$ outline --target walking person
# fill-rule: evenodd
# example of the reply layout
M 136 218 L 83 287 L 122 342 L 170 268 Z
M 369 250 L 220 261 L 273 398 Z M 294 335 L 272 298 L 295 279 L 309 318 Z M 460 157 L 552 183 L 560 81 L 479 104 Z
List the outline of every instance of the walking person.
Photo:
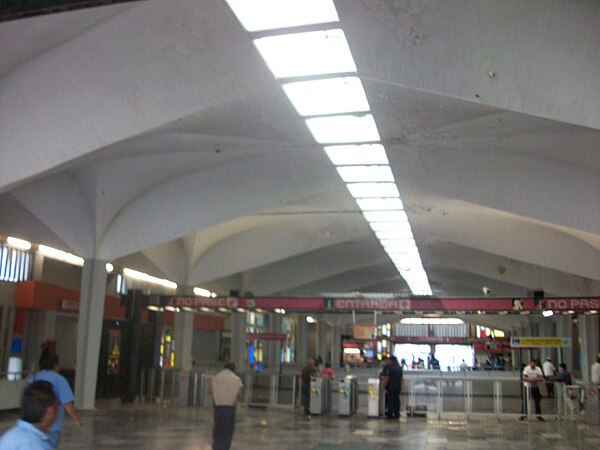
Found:
M 37 381 L 27 385 L 22 395 L 21 410 L 21 416 L 16 425 L 6 432 L 0 439 L 0 449 L 5 450 L 52 450 L 53 448 L 47 433 L 50 427 L 57 417 L 59 408 L 56 396 L 50 383 L 46 381 Z
M 243 384 L 241 378 L 235 374 L 235 364 L 229 361 L 220 372 L 212 378 L 212 381 L 209 386 L 209 393 L 213 396 L 214 414 L 213 439 L 213 450 L 229 450 L 235 429 L 235 411 L 237 402 L 243 399 Z
M 390 356 L 386 365 L 383 370 L 381 375 L 386 398 L 386 414 L 387 418 L 394 419 L 400 417 L 400 397 L 403 372 L 402 368 L 399 364 L 397 358 L 394 356 Z
M 550 398 L 554 398 L 554 383 L 551 379 L 556 376 L 556 369 L 549 356 L 542 365 L 543 373 L 545 381 L 545 384 L 549 399 Z
M 307 418 L 311 420 L 310 411 L 310 393 L 311 377 L 316 376 L 315 363 L 313 359 L 309 359 L 306 364 L 303 368 L 301 372 L 301 403 L 304 409 L 304 413 Z
M 526 397 L 526 405 L 532 398 L 535 406 L 535 413 L 537 416 L 538 421 L 545 421 L 541 415 L 541 394 L 539 388 L 538 383 L 543 381 L 543 374 L 535 359 L 532 359 L 528 365 L 523 370 L 522 374 L 524 387 L 526 391 L 529 390 L 530 394 L 529 398 Z M 525 419 L 525 414 L 520 417 L 520 421 Z M 522 413 L 527 414 L 526 409 Z
M 29 378 L 27 383 L 31 384 L 38 381 L 45 381 L 50 383 L 57 398 L 59 407 L 57 417 L 48 430 L 48 435 L 53 448 L 58 448 L 60 441 L 60 437 L 65 415 L 65 411 L 79 430 L 82 425 L 74 406 L 74 397 L 73 392 L 68 382 L 59 372 L 60 368 L 58 355 L 53 350 L 44 350 L 40 357 L 39 365 L 40 371 Z

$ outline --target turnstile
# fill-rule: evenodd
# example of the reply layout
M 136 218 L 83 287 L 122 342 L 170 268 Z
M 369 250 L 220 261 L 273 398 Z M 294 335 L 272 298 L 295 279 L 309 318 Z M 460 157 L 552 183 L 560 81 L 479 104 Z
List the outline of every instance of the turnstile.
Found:
M 358 404 L 358 381 L 356 377 L 352 376 L 347 376 L 339 381 L 338 406 L 338 414 L 341 416 L 349 416 L 357 412 Z
M 331 382 L 329 377 L 311 377 L 310 404 L 310 415 L 322 415 L 328 413 L 331 409 L 332 396 L 331 389 Z
M 368 394 L 367 411 L 367 417 L 379 417 L 383 415 L 385 411 L 385 391 L 382 386 L 380 378 L 369 378 L 367 390 Z

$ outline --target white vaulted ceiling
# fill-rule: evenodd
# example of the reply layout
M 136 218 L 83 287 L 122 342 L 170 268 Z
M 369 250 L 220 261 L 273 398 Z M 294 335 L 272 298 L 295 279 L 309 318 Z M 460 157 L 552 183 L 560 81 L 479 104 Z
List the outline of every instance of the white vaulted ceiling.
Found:
M 204 286 L 223 295 L 234 289 L 261 295 L 317 295 L 334 292 L 391 292 L 408 295 L 410 291 L 379 243 L 327 156 L 318 145 L 225 1 L 205 0 L 155 0 L 86 9 L 0 23 L 0 233 L 51 245 L 86 258 L 106 260 L 189 286 Z M 393 172 L 434 296 L 481 296 L 482 285 L 491 287 L 494 296 L 520 296 L 539 288 L 549 295 L 600 295 L 600 3 L 592 1 L 531 0 L 523 3 L 476 0 L 427 1 L 339 0 L 335 4 Z

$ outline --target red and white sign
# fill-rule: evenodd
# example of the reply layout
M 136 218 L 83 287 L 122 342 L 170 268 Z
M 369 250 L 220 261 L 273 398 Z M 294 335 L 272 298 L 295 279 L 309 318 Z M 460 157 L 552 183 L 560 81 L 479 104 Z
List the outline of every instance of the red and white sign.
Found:
M 267 341 L 285 341 L 286 339 L 286 334 L 282 333 L 261 333 L 257 335 L 259 339 Z
M 61 299 L 60 303 L 60 307 L 61 311 L 78 312 L 79 310 L 79 301 L 67 299 Z
M 411 301 L 407 299 L 372 299 L 366 298 L 360 299 L 333 299 L 332 304 L 332 308 L 336 310 L 370 310 L 385 311 L 410 310 L 411 306 Z
M 600 298 L 547 298 L 545 301 L 545 309 L 552 310 L 600 310 Z
M 203 307 L 214 308 L 224 307 L 225 308 L 235 308 L 239 307 L 239 299 L 235 297 L 218 297 L 214 298 L 189 296 L 191 297 L 172 297 L 169 299 L 167 304 L 171 306 L 197 308 Z

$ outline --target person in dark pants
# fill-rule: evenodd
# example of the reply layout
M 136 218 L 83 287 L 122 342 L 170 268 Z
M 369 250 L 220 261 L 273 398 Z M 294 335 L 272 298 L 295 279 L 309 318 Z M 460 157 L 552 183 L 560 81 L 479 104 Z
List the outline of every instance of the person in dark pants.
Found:
M 315 365 L 314 360 L 310 359 L 303 368 L 301 372 L 301 403 L 304 409 L 304 414 L 310 419 L 310 391 L 311 377 L 316 375 Z
M 235 365 L 229 361 L 225 366 L 223 370 L 213 377 L 209 390 L 213 397 L 214 409 L 213 444 L 213 450 L 227 450 L 230 448 L 235 426 L 235 410 L 238 400 L 243 400 L 243 385 L 241 380 L 235 373 Z
M 398 418 L 400 417 L 400 400 L 401 386 L 403 373 L 402 368 L 399 364 L 397 358 L 394 356 L 390 356 L 386 365 L 382 372 L 383 387 L 385 388 L 386 396 L 386 416 L 391 419 Z
M 543 381 L 543 372 L 537 364 L 536 360 L 532 359 L 529 365 L 524 368 L 522 373 L 523 383 L 526 392 L 528 387 L 530 388 L 531 396 L 535 406 L 535 413 L 539 421 L 545 421 L 541 415 L 541 395 L 538 383 Z M 523 414 L 527 414 L 527 410 L 523 407 Z M 524 420 L 526 416 L 522 415 L 520 420 Z

